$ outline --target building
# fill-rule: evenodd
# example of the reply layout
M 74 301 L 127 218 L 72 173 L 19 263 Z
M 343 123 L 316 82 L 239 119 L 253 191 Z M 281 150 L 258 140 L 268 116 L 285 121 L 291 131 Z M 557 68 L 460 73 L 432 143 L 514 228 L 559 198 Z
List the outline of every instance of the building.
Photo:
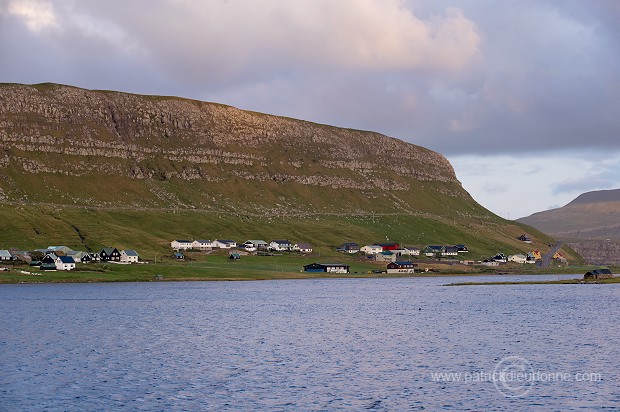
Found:
M 56 258 L 55 265 L 57 270 L 59 270 L 66 271 L 75 269 L 76 264 L 73 258 L 69 256 L 59 256 Z
M 376 255 L 382 252 L 383 248 L 381 246 L 377 245 L 365 245 L 359 250 L 362 252 L 368 255 Z
M 8 261 L 12 260 L 12 256 L 10 252 L 7 250 L 0 250 L 0 261 Z
M 242 244 L 241 247 L 247 251 L 252 252 L 261 249 L 267 249 L 268 247 L 268 243 L 263 240 L 248 240 Z
M 315 272 L 336 273 L 349 273 L 349 265 L 337 263 L 312 263 L 303 267 L 305 272 Z
M 192 249 L 201 250 L 210 250 L 214 248 L 214 243 L 210 240 L 200 239 L 202 240 L 194 240 L 192 243 Z
M 300 252 L 301 253 L 311 253 L 313 252 L 313 248 L 311 244 L 307 243 L 298 243 L 293 246 L 293 250 L 296 250 Z
M 218 239 L 213 242 L 215 248 L 225 249 L 229 249 L 237 247 L 237 246 L 236 242 L 232 240 L 222 239 Z
M 527 259 L 525 255 L 521 254 L 515 254 L 517 255 L 512 255 L 508 257 L 508 261 L 511 262 L 522 264 L 526 263 Z
M 121 255 L 117 248 L 103 248 L 99 253 L 101 262 L 102 261 L 120 261 Z
M 418 265 L 408 261 L 398 261 L 394 262 L 387 263 L 387 274 L 402 273 L 415 273 L 415 268 Z
M 389 243 L 375 243 L 375 245 L 381 246 L 383 251 L 392 251 L 398 249 L 400 249 L 400 245 L 397 243 L 391 243 L 387 242 Z
M 121 253 L 120 261 L 122 262 L 133 263 L 137 263 L 139 260 L 139 254 L 134 250 L 122 250 Z
M 584 280 L 592 280 L 605 279 L 612 278 L 614 277 L 610 269 L 605 268 L 603 269 L 599 269 L 587 272 L 584 276 Z
M 430 257 L 442 256 L 444 252 L 445 248 L 445 246 L 435 245 L 427 245 L 422 251 L 422 252 L 425 256 Z
M 189 240 L 173 240 L 171 243 L 171 248 L 174 250 L 185 250 L 192 249 L 193 246 L 193 242 Z
M 360 251 L 360 247 L 357 243 L 353 242 L 344 242 L 340 247 L 336 249 L 339 252 L 351 254 L 357 253 Z
M 395 262 L 397 259 L 397 255 L 391 251 L 384 251 L 374 256 L 377 262 Z
M 290 241 L 286 240 L 273 240 L 269 243 L 268 248 L 273 251 L 289 251 L 291 250 L 293 245 Z

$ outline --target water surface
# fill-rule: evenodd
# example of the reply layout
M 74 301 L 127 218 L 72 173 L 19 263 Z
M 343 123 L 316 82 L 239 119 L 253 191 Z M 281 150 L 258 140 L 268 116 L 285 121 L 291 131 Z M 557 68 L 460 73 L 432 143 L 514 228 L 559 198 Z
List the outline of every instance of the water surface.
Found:
M 618 285 L 515 285 L 447 287 L 442 284 L 465 281 L 493 281 L 498 276 L 455 278 L 338 279 L 244 282 L 187 282 L 21 285 L 0 285 L 0 410 L 280 410 L 353 410 L 451 409 L 455 410 L 524 409 L 554 410 L 620 408 L 617 349 L 620 343 L 616 319 L 620 289 Z M 495 382 L 484 374 L 492 374 L 498 368 L 538 372 L 538 378 L 557 378 L 553 380 Z M 501 280 L 517 280 L 523 277 L 501 276 Z

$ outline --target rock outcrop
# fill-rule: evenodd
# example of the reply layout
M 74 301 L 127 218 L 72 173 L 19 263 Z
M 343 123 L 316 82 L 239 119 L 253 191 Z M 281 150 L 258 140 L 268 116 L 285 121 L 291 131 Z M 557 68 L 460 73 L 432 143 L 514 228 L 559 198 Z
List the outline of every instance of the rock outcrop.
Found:
M 0 92 L 0 200 L 60 202 L 96 206 L 127 205 L 149 207 L 205 208 L 216 206 L 261 208 L 278 198 L 281 205 L 301 210 L 323 209 L 349 210 L 353 208 L 372 209 L 372 199 L 398 197 L 392 209 L 431 209 L 442 202 L 438 198 L 445 196 L 467 202 L 474 208 L 479 208 L 462 188 L 446 158 L 435 152 L 376 133 L 340 128 L 287 118 L 246 111 L 228 106 L 173 97 L 145 96 L 106 91 L 94 91 L 53 84 L 33 85 L 1 84 Z M 413 201 L 417 196 L 427 197 L 425 202 Z

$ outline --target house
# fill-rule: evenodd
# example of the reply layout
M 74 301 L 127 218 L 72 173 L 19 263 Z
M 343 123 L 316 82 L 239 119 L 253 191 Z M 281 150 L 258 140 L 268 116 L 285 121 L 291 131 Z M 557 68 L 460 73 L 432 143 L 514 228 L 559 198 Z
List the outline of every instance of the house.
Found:
M 532 241 L 530 237 L 525 234 L 524 234 L 520 236 L 519 235 L 518 240 L 528 243 L 532 243 Z
M 316 272 L 337 273 L 349 273 L 349 265 L 337 263 L 312 263 L 303 267 L 305 272 Z
M 377 245 L 366 245 L 361 248 L 360 247 L 360 251 L 368 255 L 375 255 L 380 253 L 384 250 L 381 246 Z
M 489 260 L 492 260 L 499 263 L 507 263 L 507 259 L 508 260 L 506 255 L 502 253 L 498 253 Z
M 409 254 L 407 255 L 414 256 L 419 256 L 420 254 L 420 249 L 416 247 L 412 246 L 404 246 L 403 249 L 404 250 L 408 252 L 409 253 L 401 253 L 404 255 Z
M 462 244 L 458 244 L 453 246 L 457 247 L 458 253 L 467 253 L 468 251 L 468 247 L 466 245 Z
M 612 278 L 614 277 L 610 269 L 604 268 L 605 269 L 600 269 L 594 270 L 587 272 L 584 276 L 584 280 L 589 280 L 596 279 L 594 280 Z
M 508 261 L 517 263 L 522 264 L 526 263 L 527 259 L 525 255 L 521 254 L 517 254 L 515 255 L 511 255 L 508 257 Z
M 239 260 L 241 256 L 238 252 L 231 252 L 229 255 L 229 259 L 234 260 Z
M 174 255 L 175 259 L 180 260 L 184 260 L 185 258 L 184 254 L 182 253 L 184 252 L 176 252 Z
M 55 265 L 56 260 L 58 257 L 55 253 L 51 252 L 50 252 L 46 254 L 41 261 L 42 264 L 53 264 Z
M 414 273 L 417 265 L 409 261 L 398 261 L 392 262 L 387 264 L 387 274 L 394 273 Z
M 268 248 L 273 251 L 289 251 L 291 250 L 293 245 L 290 241 L 286 240 L 273 240 L 269 243 Z
M 117 248 L 111 248 L 107 247 L 109 248 L 104 248 L 99 252 L 100 260 L 103 261 L 120 261 L 121 255 Z
M 526 256 L 526 263 L 531 264 L 535 264 L 537 259 L 535 255 L 532 253 L 528 253 Z
M 98 253 L 94 252 L 88 252 L 81 256 L 81 262 L 84 263 L 96 262 L 100 261 L 100 257 Z
M 75 269 L 76 264 L 73 258 L 69 256 L 59 256 L 56 258 L 55 265 L 57 270 L 61 270 L 66 271 Z
M 214 245 L 212 241 L 210 240 L 194 240 L 192 243 L 192 249 L 201 250 L 209 250 L 213 249 Z
M 40 267 L 40 270 L 45 271 L 56 271 L 57 269 L 56 265 L 53 261 L 52 263 L 41 263 L 39 267 Z
M 458 248 L 455 246 L 444 246 L 443 251 L 441 255 L 444 256 L 457 256 L 458 254 Z
M 81 262 L 82 255 L 86 253 L 87 252 L 77 251 L 71 251 L 66 253 L 66 256 L 69 256 L 73 258 L 74 262 L 79 263 L 77 262 Z
M 442 256 L 444 252 L 444 246 L 434 245 L 427 245 L 422 251 L 422 252 L 425 256 L 430 257 Z
M 255 251 L 259 249 L 267 249 L 268 247 L 268 243 L 263 240 L 248 240 L 242 244 L 241 247 L 247 251 L 251 252 Z
M 11 254 L 8 250 L 0 250 L 0 261 L 9 261 L 13 259 L 13 258 Z
M 216 248 L 225 249 L 229 249 L 237 247 L 237 246 L 236 242 L 232 240 L 222 239 L 217 239 L 213 242 L 214 246 L 212 247 Z
M 62 255 L 66 255 L 70 252 L 72 252 L 72 249 L 66 246 L 48 246 L 47 249 L 49 251 L 55 252 L 58 256 Z M 61 252 L 62 253 L 57 253 L 57 252 Z
M 358 244 L 354 242 L 344 242 L 340 247 L 336 249 L 339 252 L 353 254 L 353 253 L 357 253 L 361 250 Z
M 375 243 L 375 245 L 381 246 L 383 251 L 392 251 L 398 249 L 400 249 L 400 245 L 397 243 Z
M 486 259 L 480 263 L 485 266 L 489 266 L 494 267 L 499 266 L 499 262 L 493 260 Z
M 189 240 L 173 240 L 171 243 L 171 248 L 174 250 L 187 250 L 192 248 L 193 246 L 193 242 Z
M 120 259 L 121 262 L 136 263 L 139 261 L 139 254 L 134 250 L 122 250 L 120 253 L 121 256 Z
M 293 250 L 296 250 L 300 252 L 301 253 L 312 253 L 313 249 L 312 245 L 308 243 L 298 243 L 293 246 Z
M 379 262 L 395 262 L 397 258 L 397 255 L 391 251 L 384 251 L 374 256 L 375 260 Z

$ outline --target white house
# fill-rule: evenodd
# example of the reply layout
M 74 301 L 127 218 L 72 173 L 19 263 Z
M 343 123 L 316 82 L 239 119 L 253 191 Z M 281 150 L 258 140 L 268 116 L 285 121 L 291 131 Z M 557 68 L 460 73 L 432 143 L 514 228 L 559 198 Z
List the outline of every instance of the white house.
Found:
M 55 261 L 56 269 L 58 270 L 62 270 L 66 271 L 75 269 L 75 262 L 73 258 L 69 256 L 57 256 L 56 260 Z
M 419 256 L 420 254 L 420 249 L 416 247 L 412 246 L 406 246 L 402 249 L 408 251 L 408 255 L 413 256 Z M 405 254 L 404 252 L 403 254 Z
M 120 262 L 137 263 L 139 260 L 139 254 L 134 250 L 123 250 L 121 251 L 121 255 Z
M 376 255 L 382 252 L 383 250 L 382 246 L 376 245 L 366 245 L 361 248 L 360 247 L 360 251 L 368 255 Z
M 395 261 L 397 262 L 392 262 L 387 265 L 387 273 L 391 274 L 402 273 L 415 273 L 415 269 L 418 265 L 408 261 L 403 262 L 401 261 Z
M 0 260 L 4 261 L 8 261 L 12 259 L 12 257 L 11 253 L 7 250 L 0 250 Z
M 292 249 L 292 245 L 290 241 L 286 240 L 274 240 L 269 243 L 269 249 L 275 251 L 288 251 Z
M 171 243 L 171 248 L 174 250 L 185 250 L 192 249 L 193 246 L 193 242 L 189 240 L 173 240 Z
M 255 251 L 259 249 L 267 249 L 268 247 L 268 243 L 263 240 L 247 240 L 247 241 L 243 243 L 241 247 L 242 247 L 247 251 L 251 252 Z
M 193 249 L 202 250 L 210 250 L 214 248 L 214 244 L 215 243 L 210 240 L 194 240 L 192 243 L 192 247 Z
M 229 249 L 237 247 L 237 245 L 235 241 L 229 240 L 217 239 L 213 242 L 214 246 L 212 247 L 216 248 L 225 249 Z
M 511 262 L 513 262 L 521 264 L 526 263 L 526 256 L 521 254 L 515 254 L 517 255 L 512 255 L 508 257 L 508 261 Z

